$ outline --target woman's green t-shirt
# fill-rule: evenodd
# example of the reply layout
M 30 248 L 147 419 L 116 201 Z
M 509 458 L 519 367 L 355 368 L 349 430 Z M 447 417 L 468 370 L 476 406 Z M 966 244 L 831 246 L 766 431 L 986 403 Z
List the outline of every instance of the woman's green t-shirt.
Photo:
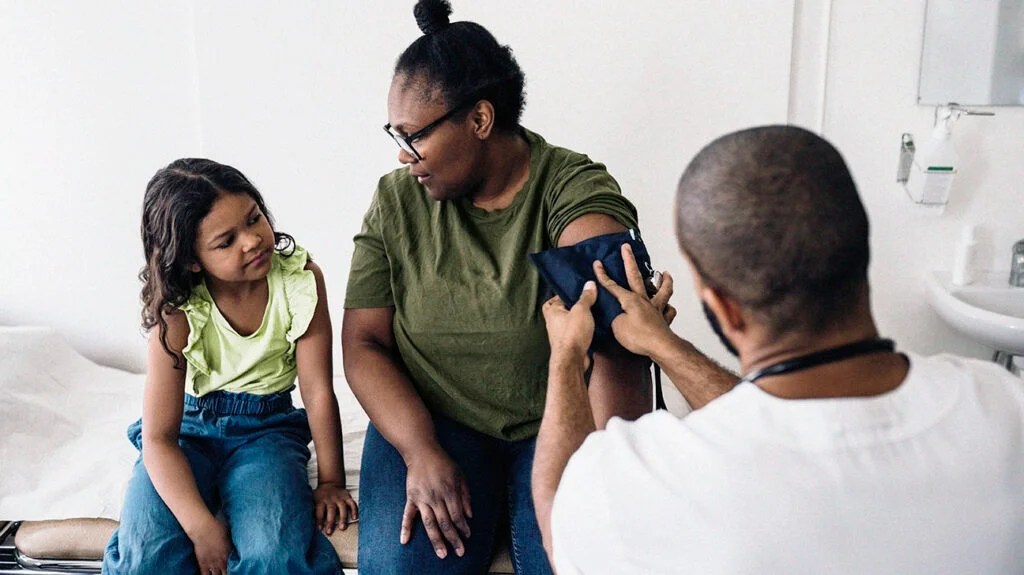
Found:
M 489 212 L 477 208 L 467 199 L 434 201 L 404 167 L 381 178 L 355 245 L 345 299 L 345 308 L 395 307 L 394 330 L 398 350 L 418 393 L 430 409 L 491 436 L 514 441 L 536 435 L 544 406 L 549 350 L 541 307 L 550 294 L 526 255 L 555 247 L 564 227 L 583 214 L 607 214 L 628 228 L 638 227 L 636 211 L 604 167 L 581 154 L 549 144 L 537 134 L 523 130 L 531 148 L 529 179 L 508 208 Z

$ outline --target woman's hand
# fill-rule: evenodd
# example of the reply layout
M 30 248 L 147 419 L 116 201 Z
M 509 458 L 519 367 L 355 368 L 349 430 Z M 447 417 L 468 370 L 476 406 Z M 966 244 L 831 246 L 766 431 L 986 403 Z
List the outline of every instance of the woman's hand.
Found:
M 673 336 L 669 326 L 677 311 L 667 303 L 673 292 L 673 279 L 669 273 L 665 272 L 655 294 L 648 298 L 643 278 L 629 245 L 625 243 L 621 249 L 629 289 L 618 285 L 613 279 L 609 277 L 600 261 L 595 261 L 593 267 L 598 280 L 619 302 L 623 310 L 612 322 L 612 331 L 617 341 L 630 352 L 640 355 L 650 356 L 659 340 Z
M 358 520 L 358 506 L 348 490 L 341 484 L 330 482 L 321 482 L 313 492 L 314 502 L 314 512 L 317 528 L 322 531 L 325 535 L 330 536 L 337 527 L 343 530 L 347 529 L 348 524 Z
M 464 556 L 465 550 L 461 537 L 469 538 L 471 534 L 467 519 L 472 517 L 469 489 L 460 470 L 443 450 L 439 447 L 419 454 L 407 461 L 407 500 L 402 521 L 400 541 L 404 546 L 410 540 L 416 514 L 420 515 L 426 532 L 438 557 L 442 559 L 447 556 L 446 540 L 453 548 L 457 556 Z
M 227 526 L 219 521 L 211 517 L 210 521 L 206 522 L 198 532 L 188 534 L 192 541 L 200 572 L 204 575 L 225 575 L 227 571 L 227 559 L 233 548 Z

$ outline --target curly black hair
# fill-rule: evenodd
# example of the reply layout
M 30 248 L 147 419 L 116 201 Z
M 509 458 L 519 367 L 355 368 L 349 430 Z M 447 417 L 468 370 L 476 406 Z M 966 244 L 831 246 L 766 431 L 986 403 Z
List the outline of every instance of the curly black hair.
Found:
M 166 336 L 167 324 L 164 315 L 182 306 L 202 279 L 202 272 L 193 272 L 190 267 L 198 260 L 195 244 L 200 223 L 209 213 L 215 201 L 223 194 L 245 194 L 253 199 L 273 229 L 273 219 L 259 191 L 238 169 L 206 159 L 184 158 L 175 161 L 156 172 L 147 185 L 143 203 L 141 233 L 146 263 L 138 275 L 143 284 L 141 294 L 143 330 L 148 330 L 159 324 L 161 328 L 161 342 L 167 353 L 173 357 L 175 367 L 179 368 L 179 357 L 169 347 Z M 275 231 L 275 248 L 287 255 L 294 247 L 294 240 L 291 235 Z

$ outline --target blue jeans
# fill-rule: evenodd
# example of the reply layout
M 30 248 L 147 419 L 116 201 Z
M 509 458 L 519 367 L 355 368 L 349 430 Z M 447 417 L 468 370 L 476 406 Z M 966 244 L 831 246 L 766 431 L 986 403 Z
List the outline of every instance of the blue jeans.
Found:
M 468 519 L 472 537 L 464 540 L 465 554 L 460 558 L 451 551 L 445 559 L 438 559 L 418 515 L 409 544 L 401 545 L 399 541 L 402 515 L 406 502 L 406 465 L 397 450 L 371 424 L 366 432 L 360 477 L 359 575 L 422 573 L 478 574 L 488 572 L 497 540 L 510 542 L 510 553 L 515 572 L 521 575 L 550 574 L 551 570 L 542 543 L 531 494 L 531 474 L 536 438 L 518 441 L 504 441 L 473 430 L 450 419 L 435 415 L 434 423 L 438 441 L 462 472 L 469 486 L 473 517 Z M 509 537 L 497 537 L 500 525 L 509 527 Z
M 241 393 L 214 392 L 199 398 L 186 394 L 179 444 L 188 460 L 201 495 L 212 514 L 221 511 L 226 517 L 234 549 L 228 559 L 229 574 L 270 573 L 311 574 L 341 574 L 339 559 L 326 537 L 314 527 L 312 491 L 307 480 L 310 432 L 305 411 L 293 407 L 288 393 L 263 396 Z M 153 486 L 140 455 L 128 485 L 120 522 L 103 555 L 103 574 L 198 573 L 193 544 Z M 141 451 L 141 420 L 128 428 L 128 439 Z

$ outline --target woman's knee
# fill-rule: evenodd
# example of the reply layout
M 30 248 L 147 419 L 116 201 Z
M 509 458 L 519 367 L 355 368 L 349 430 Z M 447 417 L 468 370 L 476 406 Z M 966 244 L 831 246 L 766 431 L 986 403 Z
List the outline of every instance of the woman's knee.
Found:
M 415 573 L 419 575 L 441 574 L 452 575 L 468 574 L 477 575 L 487 572 L 491 562 L 492 553 L 489 549 L 486 553 L 467 553 L 463 558 L 451 553 L 444 559 L 438 558 L 429 546 L 423 549 L 417 549 L 406 546 L 388 546 L 382 549 L 369 547 L 366 552 L 360 551 L 358 561 L 358 571 L 360 575 L 372 575 L 402 573 Z

